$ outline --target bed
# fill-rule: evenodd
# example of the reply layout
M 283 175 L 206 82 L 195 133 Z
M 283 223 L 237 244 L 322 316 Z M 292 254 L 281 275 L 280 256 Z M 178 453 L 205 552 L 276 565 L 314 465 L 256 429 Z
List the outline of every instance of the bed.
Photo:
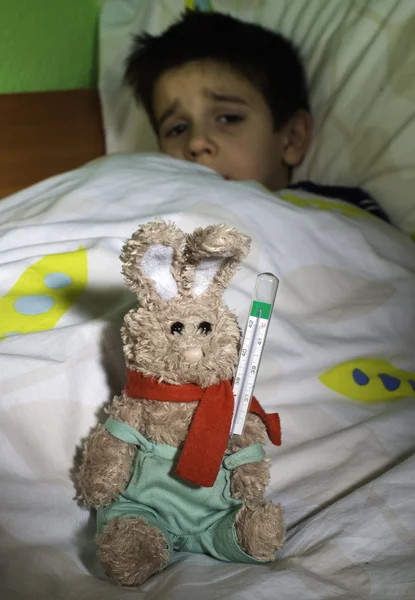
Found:
M 101 90 L 37 94 L 0 98 L 2 124 L 0 201 L 0 597 L 6 600 L 159 598 L 169 600 L 192 598 L 255 598 L 291 600 L 412 600 L 415 596 L 415 510 L 415 284 L 414 205 L 407 195 L 415 174 L 411 142 L 391 133 L 388 147 L 375 127 L 384 107 L 382 99 L 374 112 L 372 134 L 364 135 L 367 182 L 355 172 L 363 159 L 343 164 L 338 152 L 353 156 L 357 146 L 345 144 L 345 125 L 320 111 L 323 104 L 334 117 L 351 103 L 342 71 L 337 71 L 336 95 L 324 84 L 323 95 L 313 94 L 320 142 L 326 135 L 335 145 L 324 155 L 316 145 L 302 171 L 327 184 L 332 176 L 344 183 L 367 183 L 391 214 L 393 226 L 338 201 L 326 202 L 307 193 L 270 195 L 254 183 L 225 182 L 209 170 L 156 155 L 152 135 L 125 90 L 118 105 L 117 76 L 129 33 L 143 27 L 158 30 L 180 10 L 183 2 L 156 3 L 133 0 L 110 0 L 101 15 Z M 222 563 L 202 555 L 178 553 L 169 568 L 136 590 L 117 588 L 107 581 L 94 554 L 95 516 L 77 504 L 72 477 L 81 444 L 112 395 L 120 391 L 125 375 L 119 332 L 122 316 L 136 301 L 121 280 L 119 255 L 121 244 L 139 224 L 157 216 L 174 220 L 185 230 L 223 220 L 252 236 L 254 249 L 229 288 L 226 299 L 243 326 L 256 273 L 270 270 L 282 281 L 256 391 L 265 410 L 280 412 L 283 430 L 282 449 L 266 447 L 272 464 L 269 497 L 284 504 L 288 530 L 287 543 L 276 564 L 263 566 Z M 401 42 L 400 30 L 415 14 L 410 2 L 360 2 L 357 20 L 355 3 L 319 1 L 319 18 L 299 0 L 284 7 L 284 20 L 269 2 L 213 2 L 214 6 L 248 19 L 269 19 L 297 37 L 310 52 L 309 71 L 327 82 L 322 49 L 313 38 L 350 45 L 350 36 L 366 14 Z M 392 85 L 400 110 L 383 126 L 413 132 L 414 103 L 404 76 L 397 73 Z M 403 65 L 412 64 L 409 41 L 399 56 Z M 373 44 L 382 44 L 381 35 L 373 35 Z M 338 34 L 330 37 L 329 22 Z
M 2 133 L 0 140 L 0 199 L 8 196 L 22 189 L 49 177 L 75 168 L 105 153 L 104 137 L 98 92 L 94 89 L 74 90 L 0 95 L 0 129 Z

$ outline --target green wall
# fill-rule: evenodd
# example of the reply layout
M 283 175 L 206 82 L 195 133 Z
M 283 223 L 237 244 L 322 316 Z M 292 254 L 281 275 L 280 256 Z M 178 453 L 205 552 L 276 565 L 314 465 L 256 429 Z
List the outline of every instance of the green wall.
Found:
M 97 50 L 99 6 L 102 0 L 0 0 L 0 93 L 65 89 L 75 89 L 95 86 L 97 74 Z

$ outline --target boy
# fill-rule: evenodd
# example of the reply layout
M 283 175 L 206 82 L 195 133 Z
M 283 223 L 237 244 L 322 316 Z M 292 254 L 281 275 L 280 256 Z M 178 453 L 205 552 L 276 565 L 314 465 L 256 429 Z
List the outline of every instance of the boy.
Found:
M 187 11 L 182 18 L 159 36 L 144 34 L 137 36 L 127 61 L 125 79 L 132 89 L 137 100 L 143 104 L 157 136 L 160 150 L 173 157 L 198 163 L 214 170 L 229 180 L 255 180 L 274 192 L 289 187 L 301 188 L 314 194 L 342 199 L 352 203 L 388 221 L 388 217 L 363 189 L 332 186 L 323 186 L 305 182 L 291 186 L 292 169 L 301 163 L 310 145 L 312 126 L 306 79 L 301 61 L 293 45 L 280 35 L 257 25 L 245 23 L 225 14 Z

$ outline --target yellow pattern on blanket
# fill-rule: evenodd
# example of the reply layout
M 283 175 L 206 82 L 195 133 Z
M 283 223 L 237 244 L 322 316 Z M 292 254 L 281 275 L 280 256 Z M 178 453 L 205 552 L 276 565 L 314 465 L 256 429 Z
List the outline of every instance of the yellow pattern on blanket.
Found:
M 289 193 L 279 193 L 278 196 L 283 199 L 297 206 L 309 208 L 314 208 L 320 210 L 325 210 L 340 213 L 346 216 L 358 216 L 375 218 L 373 214 L 357 207 L 345 203 L 345 202 L 329 200 L 321 198 L 305 198 Z
M 0 299 L 0 341 L 12 335 L 23 334 L 45 330 L 53 328 L 62 317 L 80 296 L 86 287 L 88 274 L 86 249 L 81 246 L 75 251 L 48 255 L 26 269 L 11 290 Z
M 397 400 L 402 398 L 415 396 L 415 373 L 396 368 L 385 360 L 374 358 L 362 358 L 342 363 L 322 374 L 319 378 L 324 385 L 339 394 L 351 399 L 363 402 L 380 402 Z

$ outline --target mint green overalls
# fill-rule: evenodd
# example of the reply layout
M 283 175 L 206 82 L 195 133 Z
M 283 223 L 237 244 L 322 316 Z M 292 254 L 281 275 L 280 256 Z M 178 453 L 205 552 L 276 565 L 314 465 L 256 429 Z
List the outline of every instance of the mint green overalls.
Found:
M 143 517 L 151 525 L 158 527 L 166 537 L 169 545 L 170 555 L 173 550 L 207 554 L 222 561 L 249 563 L 263 563 L 244 552 L 238 543 L 234 525 L 236 516 L 243 501 L 232 498 L 230 492 L 230 478 L 232 469 L 243 464 L 262 461 L 265 455 L 263 446 L 259 443 L 224 457 L 214 486 L 207 488 L 195 485 L 180 478 L 174 474 L 180 453 L 178 449 L 166 444 L 157 444 L 150 441 L 137 431 L 128 425 L 111 418 L 106 421 L 105 427 L 113 436 L 127 443 L 136 445 L 139 449 L 136 454 L 132 476 L 126 490 L 109 506 L 98 509 L 97 520 L 98 533 L 102 531 L 109 519 L 116 517 L 126 518 Z

